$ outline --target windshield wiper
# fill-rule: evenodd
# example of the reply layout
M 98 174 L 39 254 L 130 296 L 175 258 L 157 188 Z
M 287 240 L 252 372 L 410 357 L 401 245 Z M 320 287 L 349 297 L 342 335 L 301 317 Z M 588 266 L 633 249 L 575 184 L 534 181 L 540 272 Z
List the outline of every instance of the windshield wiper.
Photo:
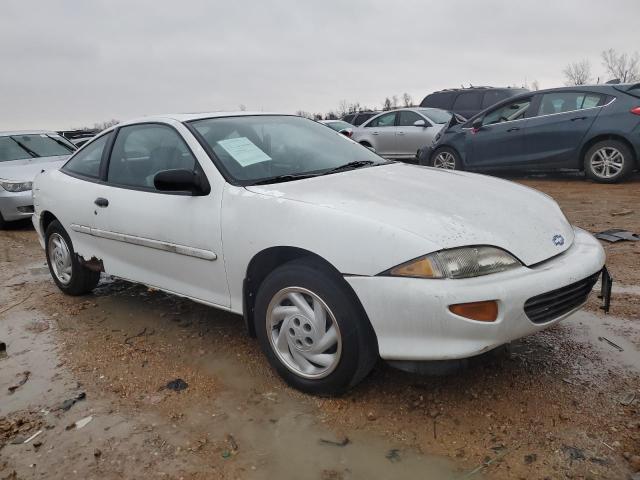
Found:
M 15 138 L 11 136 L 10 138 L 15 142 L 25 151 L 34 158 L 38 158 L 41 156 L 37 154 L 37 153 L 30 149 L 19 141 L 15 139 Z
M 54 141 L 65 148 L 70 152 L 74 152 L 76 150 L 74 150 L 67 144 L 61 140 L 58 139 L 49 135 L 45 135 L 48 136 L 46 137 Z
M 277 183 L 281 183 L 291 181 L 318 176 L 318 173 L 306 173 L 304 174 L 285 174 L 267 178 L 251 183 L 250 185 L 260 185 Z
M 360 160 L 356 161 L 352 161 L 326 171 L 322 174 L 325 175 L 330 174 L 342 171 L 355 169 L 375 164 L 376 162 L 369 160 Z

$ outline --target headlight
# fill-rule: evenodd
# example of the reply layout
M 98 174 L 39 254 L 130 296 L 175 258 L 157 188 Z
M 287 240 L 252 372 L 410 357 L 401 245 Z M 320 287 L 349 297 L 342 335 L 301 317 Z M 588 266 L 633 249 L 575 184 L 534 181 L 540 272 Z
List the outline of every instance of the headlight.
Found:
M 455 279 L 475 277 L 503 271 L 521 266 L 520 262 L 507 252 L 498 248 L 489 246 L 479 246 L 477 247 L 463 247 L 440 251 L 413 260 L 390 269 L 386 274 L 392 276 L 423 278 L 444 278 Z
M 32 189 L 32 182 L 16 182 L 4 180 L 0 180 L 0 187 L 9 192 L 14 192 L 12 193 L 27 191 Z

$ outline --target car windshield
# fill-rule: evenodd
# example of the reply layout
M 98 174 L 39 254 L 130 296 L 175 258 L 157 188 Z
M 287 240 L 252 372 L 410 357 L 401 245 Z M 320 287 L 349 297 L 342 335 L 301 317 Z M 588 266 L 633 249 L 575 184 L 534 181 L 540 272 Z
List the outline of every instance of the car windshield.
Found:
M 325 124 L 334 130 L 339 131 L 345 130 L 346 129 L 353 128 L 353 125 L 343 121 L 336 121 L 332 122 L 326 122 Z
M 354 162 L 354 167 L 377 165 L 388 162 L 370 150 L 350 140 L 346 137 L 314 121 L 299 117 L 283 115 L 259 115 L 211 118 L 193 121 L 189 123 L 213 152 L 222 170 L 235 181 L 243 185 L 258 183 L 268 183 L 269 179 L 276 181 L 291 180 L 301 176 L 320 175 Z
M 418 110 L 421 114 L 425 116 L 434 123 L 439 124 L 444 124 L 448 122 L 452 118 L 452 114 L 448 111 L 435 108 L 422 108 Z
M 43 134 L 25 134 L 0 137 L 0 162 L 42 157 L 59 156 L 64 156 L 69 155 L 75 151 L 75 147 L 69 142 L 58 135 L 41 133 Z

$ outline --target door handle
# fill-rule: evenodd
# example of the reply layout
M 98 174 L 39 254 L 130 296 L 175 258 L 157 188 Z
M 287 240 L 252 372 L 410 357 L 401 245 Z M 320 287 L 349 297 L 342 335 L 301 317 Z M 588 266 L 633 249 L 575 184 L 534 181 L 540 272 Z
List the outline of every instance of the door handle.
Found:
M 512 127 L 512 128 L 505 130 L 508 132 L 518 131 L 521 129 L 518 127 Z
M 397 132 L 397 135 L 405 135 L 405 132 L 399 131 L 401 132 Z
M 371 133 L 373 134 L 371 135 L 379 135 L 379 132 L 375 131 Z
M 576 117 L 571 119 L 571 121 L 585 120 L 588 117 L 584 116 L 581 116 L 583 117 Z
M 93 202 L 99 207 L 101 207 L 103 208 L 108 206 L 109 204 L 108 200 L 104 198 L 100 197 Z

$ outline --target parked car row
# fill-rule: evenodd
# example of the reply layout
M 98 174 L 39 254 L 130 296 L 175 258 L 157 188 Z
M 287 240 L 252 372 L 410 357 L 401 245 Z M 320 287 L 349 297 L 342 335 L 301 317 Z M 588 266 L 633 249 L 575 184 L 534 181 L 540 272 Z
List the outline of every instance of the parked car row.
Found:
M 588 177 L 598 182 L 613 183 L 625 179 L 637 168 L 640 157 L 640 84 L 630 85 L 604 85 L 558 88 L 520 94 L 503 101 L 477 114 L 464 123 L 450 126 L 436 136 L 434 143 L 425 145 L 418 154 L 419 163 L 439 168 L 476 171 L 556 171 L 564 169 L 583 170 Z

